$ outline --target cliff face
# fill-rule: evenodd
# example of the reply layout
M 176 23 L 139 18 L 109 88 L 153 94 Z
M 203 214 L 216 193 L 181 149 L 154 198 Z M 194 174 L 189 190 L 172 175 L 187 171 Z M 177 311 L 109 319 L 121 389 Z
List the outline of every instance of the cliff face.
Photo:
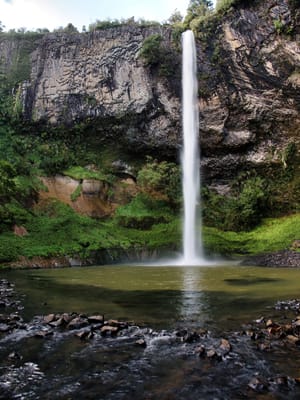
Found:
M 200 97 L 199 104 L 201 120 L 200 125 L 204 178 L 213 183 L 222 184 L 237 174 L 242 168 L 279 165 L 284 161 L 284 151 L 289 143 L 294 143 L 299 150 L 300 105 L 299 88 L 300 84 L 299 9 L 293 9 L 288 0 L 251 1 L 230 10 L 222 19 L 214 16 L 210 29 L 202 30 L 200 25 L 197 39 Z M 79 121 L 91 119 L 97 128 L 97 134 L 120 141 L 135 150 L 152 151 L 157 149 L 157 158 L 177 157 L 181 139 L 181 112 L 180 97 L 172 85 L 172 80 L 161 76 L 154 70 L 146 66 L 138 55 L 145 38 L 156 33 L 161 34 L 166 44 L 171 45 L 171 29 L 126 26 L 84 34 L 49 34 L 40 39 L 31 53 L 31 78 L 22 85 L 22 96 L 24 114 L 27 118 L 37 121 L 45 120 L 53 124 L 73 124 Z M 5 58 L 8 46 L 1 42 L 0 46 L 1 58 Z
M 245 2 L 245 6 L 231 11 L 220 23 L 214 25 L 213 41 L 208 45 L 200 41 L 199 46 L 199 66 L 203 96 L 200 101 L 202 142 L 203 142 L 203 165 L 206 178 L 225 180 L 239 170 L 254 166 L 276 165 L 281 163 L 287 144 L 292 143 L 299 147 L 300 121 L 299 112 L 300 106 L 299 87 L 300 83 L 299 10 L 293 9 L 287 0 L 270 0 L 266 1 Z
M 23 99 L 25 115 L 37 121 L 44 120 L 54 124 L 64 123 L 72 124 L 82 120 L 93 119 L 103 136 L 110 136 L 114 126 L 118 126 L 123 142 L 131 142 L 142 147 L 175 147 L 177 142 L 177 133 L 181 130 L 177 127 L 180 106 L 179 99 L 172 95 L 164 79 L 160 79 L 147 68 L 139 56 L 139 52 L 146 37 L 153 34 L 160 34 L 169 42 L 170 31 L 162 28 L 145 28 L 126 26 L 83 34 L 51 34 L 44 37 L 31 55 L 32 67 L 30 81 L 23 85 Z

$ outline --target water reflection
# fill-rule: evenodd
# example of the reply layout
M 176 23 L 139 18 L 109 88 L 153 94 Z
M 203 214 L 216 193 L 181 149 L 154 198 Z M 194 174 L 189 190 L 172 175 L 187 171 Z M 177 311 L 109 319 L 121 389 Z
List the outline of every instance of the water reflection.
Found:
M 204 314 L 205 308 L 204 293 L 201 289 L 202 270 L 198 267 L 186 267 L 181 269 L 182 273 L 182 289 L 181 296 L 182 294 L 180 309 L 180 314 L 182 319 L 191 322 L 199 319 L 199 316 Z
M 100 267 L 26 271 L 8 271 L 4 273 L 8 280 L 14 281 L 19 292 L 26 294 L 25 302 L 25 312 L 28 319 L 35 315 L 61 311 L 89 313 L 100 312 L 111 318 L 119 318 L 131 320 L 140 323 L 168 328 L 178 321 L 197 322 L 201 325 L 213 322 L 213 326 L 217 325 L 221 329 L 251 320 L 263 313 L 278 300 L 297 298 L 299 291 L 300 270 L 271 269 L 231 266 L 208 267 L 162 266 L 103 266 Z
M 259 352 L 248 337 L 232 335 L 233 329 L 240 330 L 243 324 L 262 315 L 267 316 L 275 312 L 272 308 L 276 300 L 299 297 L 300 270 L 229 267 L 157 267 L 107 266 L 90 268 L 70 268 L 61 270 L 16 271 L 4 272 L 2 276 L 15 283 L 18 291 L 27 295 L 24 301 L 27 316 L 63 311 L 75 311 L 89 314 L 102 311 L 108 318 L 132 320 L 141 326 L 144 322 L 148 327 L 140 329 L 131 327 L 148 340 L 146 349 L 135 346 L 136 337 L 130 337 L 127 331 L 115 340 L 97 335 L 90 341 L 79 340 L 71 331 L 55 331 L 54 337 L 43 340 L 32 337 L 0 343 L 0 366 L 5 373 L 2 380 L 5 384 L 12 377 L 11 391 L 14 395 L 0 398 L 53 399 L 80 399 L 87 398 L 124 399 L 171 399 L 175 400 L 259 398 L 249 395 L 248 384 L 257 370 L 264 378 L 283 375 L 298 376 L 299 356 L 295 348 L 282 348 L 278 353 Z M 216 347 L 224 333 L 234 347 L 233 360 L 217 362 L 195 356 L 194 348 L 198 343 L 186 344 L 172 339 L 177 337 L 173 331 L 179 326 L 191 330 L 195 327 L 202 327 L 213 332 L 204 344 L 207 349 L 215 339 Z M 19 353 L 22 357 L 14 367 L 8 365 L 8 355 L 13 352 Z M 276 398 L 299 398 L 298 388 L 293 397 L 291 392 L 284 392 Z M 24 377 L 26 365 L 31 367 L 32 374 Z M 35 371 L 42 373 L 40 381 L 35 379 Z M 273 392 L 260 398 L 274 398 Z M 269 368 L 270 361 L 273 369 Z

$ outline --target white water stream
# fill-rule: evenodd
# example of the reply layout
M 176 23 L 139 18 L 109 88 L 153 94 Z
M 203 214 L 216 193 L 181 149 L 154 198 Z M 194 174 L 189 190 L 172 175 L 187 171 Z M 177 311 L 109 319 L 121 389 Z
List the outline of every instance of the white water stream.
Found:
M 183 33 L 182 38 L 183 55 L 182 66 L 183 113 L 183 152 L 182 156 L 183 180 L 184 211 L 183 234 L 183 255 L 182 264 L 189 265 L 201 265 L 205 261 L 203 253 L 201 219 L 200 188 L 200 177 L 199 138 L 199 120 L 198 101 L 197 97 L 198 93 L 197 73 L 196 50 L 195 41 L 193 32 L 189 30 Z

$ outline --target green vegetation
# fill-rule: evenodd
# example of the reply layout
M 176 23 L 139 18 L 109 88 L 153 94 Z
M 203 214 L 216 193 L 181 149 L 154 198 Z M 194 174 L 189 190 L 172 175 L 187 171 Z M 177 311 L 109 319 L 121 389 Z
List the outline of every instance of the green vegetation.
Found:
M 80 183 L 71 195 L 71 201 L 73 201 L 73 202 L 77 200 L 78 198 L 79 197 L 80 197 L 82 190 L 82 186 Z
M 139 57 L 145 62 L 145 65 L 149 66 L 153 71 L 157 70 L 159 75 L 170 79 L 174 79 L 178 74 L 180 70 L 179 65 L 180 65 L 176 42 L 174 47 L 171 46 L 165 43 L 162 36 L 159 34 L 154 34 L 147 37 L 144 41 L 141 49 L 139 53 Z
M 162 36 L 159 34 L 153 34 L 145 39 L 142 47 L 139 54 L 141 58 L 143 58 L 144 61 L 146 65 L 150 65 L 153 66 L 159 64 L 161 61 L 161 44 L 163 40 Z
M 5 32 L 0 33 L 0 40 L 13 39 L 16 47 L 12 54 L 11 65 L 8 72 L 6 76 L 7 83 L 10 88 L 16 88 L 22 82 L 30 79 L 31 66 L 30 55 L 34 50 L 36 48 L 39 41 L 43 35 L 39 33 L 35 32 L 14 32 L 4 33 Z M 0 60 L 0 73 L 1 71 L 1 64 L 7 62 L 7 60 Z
M 203 193 L 204 201 L 204 210 L 203 214 L 204 222 L 209 226 L 214 226 L 222 229 L 226 231 L 242 231 L 249 230 L 260 223 L 261 219 L 265 215 L 268 203 L 269 195 L 266 181 L 258 176 L 248 178 L 242 173 L 233 184 L 230 195 L 226 196 L 221 196 L 205 188 Z
M 50 126 L 45 123 L 26 122 L 22 117 L 21 83 L 29 77 L 30 67 L 30 54 L 46 31 L 30 32 L 23 30 L 4 33 L 0 22 L 0 37 L 2 41 L 13 36 L 17 43 L 17 50 L 12 61 L 12 67 L 8 74 L 0 74 L 0 263 L 16 260 L 20 255 L 30 258 L 36 256 L 46 257 L 63 255 L 87 257 L 97 251 L 106 250 L 116 251 L 129 250 L 179 249 L 181 245 L 180 211 L 181 203 L 181 173 L 178 164 L 164 160 L 160 153 L 155 160 L 149 157 L 144 161 L 135 153 L 125 154 L 123 143 L 116 143 L 122 124 L 133 124 L 132 115 L 121 115 L 117 118 L 104 118 L 100 127 L 89 120 L 70 126 Z M 274 171 L 252 171 L 240 174 L 235 181 L 230 183 L 230 192 L 224 197 L 205 187 L 202 194 L 204 206 L 203 214 L 205 247 L 211 252 L 241 255 L 280 250 L 290 247 L 293 241 L 300 238 L 299 225 L 300 219 L 299 210 L 300 187 L 299 158 L 296 144 L 292 141 L 281 152 L 275 182 L 273 178 Z M 179 81 L 180 57 L 177 50 L 181 33 L 188 28 L 192 28 L 209 54 L 212 62 L 221 67 L 222 49 L 216 36 L 216 28 L 221 16 L 231 8 L 239 4 L 243 0 L 218 0 L 216 12 L 212 10 L 212 2 L 205 0 L 191 0 L 185 21 L 177 11 L 171 16 L 168 22 L 172 27 L 172 38 L 171 43 L 158 34 L 149 35 L 144 41 L 139 55 L 151 72 L 174 82 Z M 137 183 L 137 195 L 130 194 L 107 219 L 95 219 L 77 214 L 68 206 L 57 201 L 45 201 L 35 204 L 41 185 L 38 176 L 62 174 L 78 180 L 93 179 L 105 181 L 112 199 L 115 181 L 119 178 L 112 162 L 117 160 L 130 161 Z M 105 29 L 125 25 L 149 26 L 156 23 L 130 19 L 118 21 L 97 21 L 89 26 L 90 31 Z M 209 80 L 215 78 L 202 71 L 198 78 L 207 83 L 201 90 L 209 94 Z M 77 29 L 71 24 L 56 31 L 68 34 L 77 34 Z M 22 225 L 27 233 L 22 238 L 13 233 L 14 225 Z M 79 184 L 70 197 L 73 202 L 81 195 L 83 185 Z M 274 25 L 278 33 L 286 33 L 281 22 L 275 20 Z M 95 98 L 86 96 L 85 102 L 93 106 Z M 300 5 L 298 1 L 291 0 L 295 7 Z M 273 219 L 288 214 L 288 217 Z
M 153 198 L 144 194 L 139 194 L 127 205 L 119 207 L 116 212 L 115 218 L 118 224 L 124 227 L 129 228 L 142 229 L 140 230 L 150 229 L 153 225 L 158 224 L 162 224 L 171 221 L 175 217 L 168 205 L 166 201 Z
M 252 255 L 277 251 L 291 248 L 292 242 L 300 237 L 300 214 L 295 214 L 290 216 L 274 219 L 265 219 L 259 226 L 248 232 L 239 232 L 239 233 L 231 231 L 226 232 L 213 228 L 206 227 L 204 230 L 204 237 L 205 247 L 211 251 L 216 253 L 241 256 L 247 254 Z
M 152 26 L 159 26 L 160 24 L 159 22 L 155 21 L 149 21 L 144 19 L 140 19 L 136 20 L 135 19 L 134 17 L 130 17 L 132 18 L 117 20 L 119 19 L 113 19 L 115 20 L 110 19 L 104 20 L 97 20 L 93 23 L 89 25 L 89 31 L 102 30 L 118 27 L 125 26 L 139 26 L 143 27 Z
M 137 182 L 143 191 L 154 197 L 161 197 L 176 209 L 181 202 L 181 173 L 177 164 L 165 161 L 159 162 L 148 156 L 146 164 L 138 171 Z
M 63 171 L 64 175 L 65 175 L 77 180 L 88 179 L 94 179 L 108 182 L 112 182 L 112 177 L 105 174 L 98 170 L 95 166 L 91 166 L 90 168 L 79 166 L 73 166 Z
M 3 263 L 16 260 L 19 255 L 27 257 L 39 256 L 46 257 L 64 255 L 78 255 L 82 257 L 87 257 L 91 252 L 101 250 L 118 249 L 122 250 L 133 248 L 142 250 L 146 248 L 148 249 L 169 248 L 178 243 L 179 235 L 178 222 L 175 220 L 162 224 L 156 223 L 151 230 L 143 230 L 135 228 L 128 229 L 119 224 L 119 216 L 110 220 L 101 222 L 98 220 L 76 214 L 70 207 L 55 200 L 49 201 L 35 209 L 29 220 L 25 224 L 28 234 L 22 237 L 17 237 L 11 232 L 2 233 L 0 243 L 0 262 Z M 120 210 L 119 215 L 125 212 Z

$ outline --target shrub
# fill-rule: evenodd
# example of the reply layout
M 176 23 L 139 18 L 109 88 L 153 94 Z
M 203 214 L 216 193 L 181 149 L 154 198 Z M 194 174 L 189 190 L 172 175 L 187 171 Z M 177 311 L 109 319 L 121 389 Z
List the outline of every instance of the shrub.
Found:
M 251 177 L 242 182 L 238 182 L 236 187 L 233 186 L 232 192 L 230 196 L 222 196 L 206 189 L 203 191 L 204 207 L 203 214 L 204 222 L 209 226 L 213 226 L 224 230 L 241 231 L 247 231 L 260 223 L 265 211 L 268 200 L 268 193 L 265 180 L 260 177 Z
M 170 218 L 171 214 L 171 210 L 163 200 L 154 199 L 145 194 L 139 194 L 128 204 L 124 206 L 120 207 L 116 211 L 115 218 L 119 225 L 129 228 L 142 229 L 150 229 L 153 225 L 162 223 L 166 223 Z
M 146 164 L 143 167 L 138 173 L 137 179 L 137 183 L 141 186 L 142 190 L 147 193 L 154 196 L 160 193 L 170 204 L 174 205 L 178 205 L 180 201 L 181 195 L 181 177 L 179 167 L 174 163 L 169 162 L 165 161 L 159 162 L 149 157 Z
M 153 66 L 159 64 L 161 60 L 161 44 L 163 39 L 161 35 L 157 34 L 153 34 L 153 35 L 147 37 L 144 41 L 142 47 L 140 51 L 139 56 L 145 61 L 146 65 L 150 65 Z

